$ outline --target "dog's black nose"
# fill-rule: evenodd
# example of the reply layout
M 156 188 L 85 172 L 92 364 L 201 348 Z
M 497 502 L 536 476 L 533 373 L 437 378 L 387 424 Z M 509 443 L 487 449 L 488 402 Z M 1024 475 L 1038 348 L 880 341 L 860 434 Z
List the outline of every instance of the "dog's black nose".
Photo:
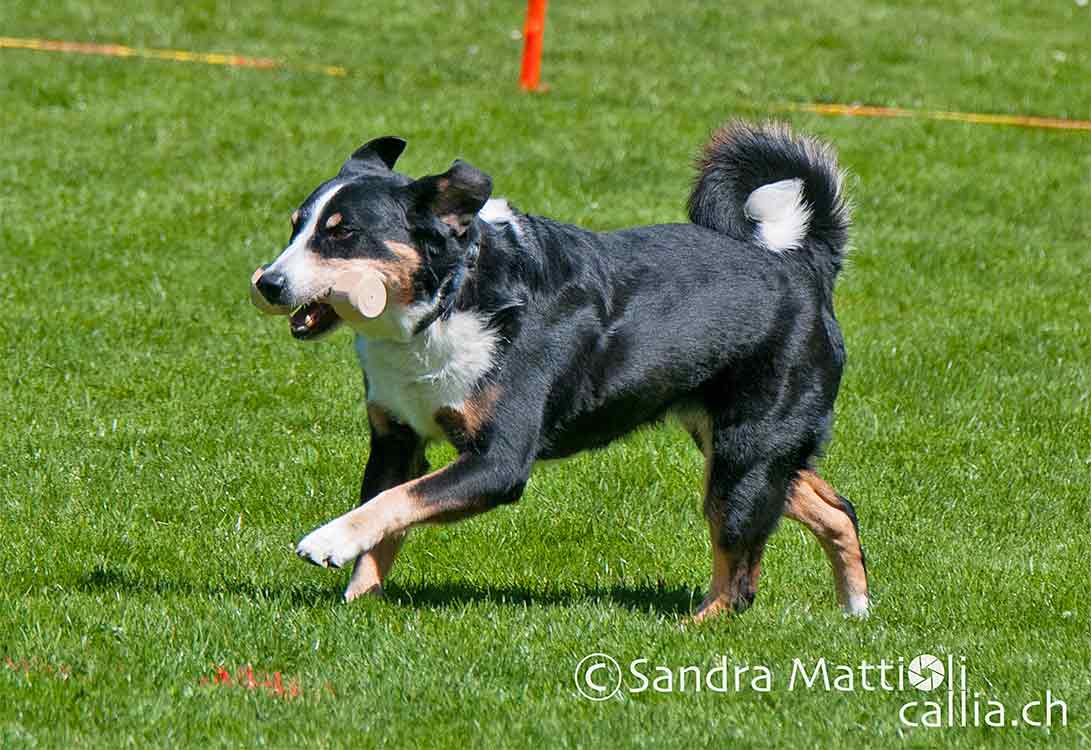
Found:
M 281 300 L 285 290 L 286 282 L 284 275 L 278 272 L 266 271 L 257 280 L 256 285 L 262 296 L 271 304 L 281 304 Z

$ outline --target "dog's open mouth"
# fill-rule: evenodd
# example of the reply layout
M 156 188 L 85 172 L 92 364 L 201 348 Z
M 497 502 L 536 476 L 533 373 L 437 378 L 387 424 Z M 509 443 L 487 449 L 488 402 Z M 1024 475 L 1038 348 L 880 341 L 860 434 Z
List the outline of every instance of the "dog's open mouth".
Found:
M 289 317 L 290 328 L 292 336 L 300 340 L 304 340 L 314 338 L 332 330 L 341 320 L 331 305 L 317 301 L 312 301 L 294 310 Z

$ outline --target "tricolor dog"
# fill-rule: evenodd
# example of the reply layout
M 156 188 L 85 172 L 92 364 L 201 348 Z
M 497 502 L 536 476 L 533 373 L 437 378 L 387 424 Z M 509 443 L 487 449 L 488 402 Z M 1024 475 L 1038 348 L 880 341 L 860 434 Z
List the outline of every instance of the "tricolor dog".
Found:
M 306 561 L 335 568 L 356 563 L 344 599 L 378 592 L 408 531 L 419 524 L 456 521 L 519 500 L 535 463 L 602 447 L 635 429 L 673 417 L 686 427 L 706 461 L 703 510 L 712 536 L 711 587 L 694 619 L 745 609 L 755 598 L 765 542 L 783 514 L 814 532 L 832 563 L 841 605 L 855 615 L 868 611 L 867 580 L 854 509 L 813 471 L 813 463 L 828 436 L 846 352 L 833 308 L 834 281 L 842 265 L 849 223 L 839 170 L 829 149 L 780 127 L 735 123 L 716 132 L 704 150 L 688 205 L 690 222 L 599 233 L 519 211 L 503 199 L 491 199 L 491 177 L 461 160 L 441 174 L 414 179 L 393 170 L 406 142 L 393 136 L 373 140 L 354 152 L 335 177 L 319 186 L 292 215 L 291 243 L 254 281 L 259 303 L 287 315 L 295 338 L 312 339 L 344 322 L 351 326 L 364 375 L 372 445 L 363 477 L 359 506 L 303 537 L 296 551 Z M 431 440 L 450 441 L 459 457 L 436 471 L 426 466 L 425 445 Z M 363 292 L 337 291 L 347 273 L 370 284 Z

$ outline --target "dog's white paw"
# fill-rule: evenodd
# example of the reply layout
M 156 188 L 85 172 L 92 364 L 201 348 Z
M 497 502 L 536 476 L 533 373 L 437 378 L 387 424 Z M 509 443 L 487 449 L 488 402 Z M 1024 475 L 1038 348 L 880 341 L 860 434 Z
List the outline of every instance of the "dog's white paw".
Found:
M 848 597 L 847 604 L 843 608 L 846 616 L 858 618 L 867 618 L 869 614 L 869 598 L 867 594 L 853 594 Z
M 309 534 L 300 541 L 296 550 L 298 556 L 308 562 L 324 567 L 340 568 L 352 561 L 359 555 L 370 547 L 363 535 L 342 517 L 328 523 Z

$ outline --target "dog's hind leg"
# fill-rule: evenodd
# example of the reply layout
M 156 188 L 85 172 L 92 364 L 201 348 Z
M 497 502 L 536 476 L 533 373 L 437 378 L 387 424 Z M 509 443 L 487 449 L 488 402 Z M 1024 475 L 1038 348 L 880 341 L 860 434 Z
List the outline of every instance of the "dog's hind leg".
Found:
M 360 505 L 364 505 L 380 493 L 424 474 L 428 470 L 424 452 L 424 442 L 409 428 L 396 422 L 375 405 L 369 405 L 368 414 L 371 431 L 371 448 L 360 489 Z M 357 557 L 349 583 L 343 594 L 344 601 L 348 602 L 362 595 L 382 595 L 382 585 L 406 537 L 402 534 L 385 539 L 369 551 Z
M 697 611 L 691 619 L 694 624 L 723 613 L 740 613 L 751 605 L 756 595 L 765 540 L 751 543 L 742 548 L 731 549 L 724 545 L 719 524 L 713 521 L 709 522 L 713 556 L 713 571 L 709 590 Z
M 836 493 L 832 487 L 812 471 L 801 471 L 793 485 L 785 511 L 786 516 L 804 525 L 815 535 L 830 561 L 834 573 L 838 601 L 847 614 L 866 617 L 869 604 L 866 568 L 856 515 L 851 504 Z
M 768 537 L 779 520 L 788 490 L 789 475 L 780 468 L 780 463 L 763 458 L 739 455 L 739 446 L 749 444 L 754 436 L 743 435 L 739 427 L 718 428 L 713 425 L 706 453 L 706 491 L 704 510 L 710 529 L 713 558 L 713 570 L 708 593 L 692 621 L 698 622 L 725 612 L 741 612 L 751 605 L 756 596 L 762 557 Z

